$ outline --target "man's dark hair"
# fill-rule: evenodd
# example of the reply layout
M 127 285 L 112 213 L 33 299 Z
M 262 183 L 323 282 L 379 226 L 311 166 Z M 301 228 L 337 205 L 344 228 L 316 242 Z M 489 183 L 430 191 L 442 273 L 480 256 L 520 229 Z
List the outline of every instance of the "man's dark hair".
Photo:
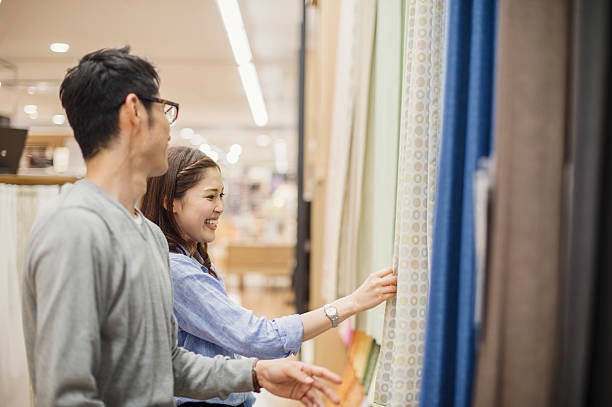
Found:
M 69 69 L 60 87 L 60 98 L 77 141 L 81 149 L 84 159 L 91 158 L 107 145 L 118 132 L 118 116 L 119 108 L 129 93 L 149 97 L 157 95 L 159 88 L 159 77 L 152 64 L 130 53 L 130 48 L 128 46 L 118 49 L 102 49 L 88 54 L 81 58 L 78 65 Z M 151 103 L 140 99 L 145 107 L 149 111 Z

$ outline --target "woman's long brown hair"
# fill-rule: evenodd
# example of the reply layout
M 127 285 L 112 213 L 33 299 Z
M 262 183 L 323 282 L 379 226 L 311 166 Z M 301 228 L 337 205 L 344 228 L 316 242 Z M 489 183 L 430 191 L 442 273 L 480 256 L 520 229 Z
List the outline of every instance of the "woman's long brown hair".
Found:
M 185 248 L 192 256 L 197 252 L 202 259 L 203 263 L 212 274 L 216 276 L 211 266 L 211 261 L 207 252 L 207 244 L 189 245 L 183 237 L 172 210 L 173 200 L 182 198 L 188 190 L 199 182 L 202 178 L 206 169 L 213 168 L 220 169 L 216 162 L 197 149 L 183 146 L 179 147 L 169 147 L 168 152 L 168 171 L 162 176 L 150 178 L 147 182 L 147 190 L 142 200 L 141 211 L 147 218 L 159 226 L 167 239 L 170 251 L 180 252 L 179 246 Z

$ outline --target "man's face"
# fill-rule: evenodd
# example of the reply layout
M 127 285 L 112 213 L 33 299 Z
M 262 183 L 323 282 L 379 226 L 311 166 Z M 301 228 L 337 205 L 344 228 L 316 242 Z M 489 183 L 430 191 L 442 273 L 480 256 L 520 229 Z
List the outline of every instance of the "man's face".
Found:
M 149 112 L 149 121 L 144 125 L 149 128 L 144 131 L 149 133 L 144 138 L 145 143 L 148 143 L 144 147 L 146 158 L 151 165 L 151 172 L 148 176 L 158 176 L 163 174 L 168 170 L 167 152 L 168 144 L 170 140 L 170 126 L 164 112 L 164 105 L 160 103 L 152 103 Z

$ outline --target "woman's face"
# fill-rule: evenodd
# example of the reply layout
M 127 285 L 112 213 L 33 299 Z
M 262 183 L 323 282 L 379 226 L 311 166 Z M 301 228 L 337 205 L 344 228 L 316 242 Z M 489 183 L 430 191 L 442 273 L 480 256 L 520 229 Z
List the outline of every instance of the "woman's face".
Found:
M 175 218 L 186 241 L 190 243 L 211 243 L 215 238 L 215 232 L 218 226 L 218 220 L 224 210 L 223 195 L 223 185 L 220 172 L 217 168 L 206 168 L 204 172 L 202 179 L 195 185 L 187 191 L 183 197 L 179 199 L 174 199 L 173 204 L 173 210 Z

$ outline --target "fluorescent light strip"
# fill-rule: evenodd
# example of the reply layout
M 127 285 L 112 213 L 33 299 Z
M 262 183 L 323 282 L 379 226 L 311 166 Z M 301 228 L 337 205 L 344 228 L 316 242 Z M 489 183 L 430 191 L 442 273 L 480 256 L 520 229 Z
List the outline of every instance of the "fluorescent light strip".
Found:
M 268 116 L 262 92 L 255 67 L 252 61 L 252 56 L 246 32 L 241 15 L 239 6 L 236 0 L 217 0 L 217 5 L 219 9 L 232 50 L 234 58 L 238 67 L 243 86 L 255 124 L 258 126 L 265 126 L 268 121 Z
M 243 22 L 238 4 L 236 0 L 217 0 L 217 4 L 228 36 L 236 64 L 239 65 L 250 62 L 252 60 L 252 56 L 245 28 Z
M 240 76 L 247 98 L 255 124 L 258 126 L 265 126 L 268 121 L 268 117 L 262 93 L 255 68 L 251 62 L 247 64 L 238 67 Z

